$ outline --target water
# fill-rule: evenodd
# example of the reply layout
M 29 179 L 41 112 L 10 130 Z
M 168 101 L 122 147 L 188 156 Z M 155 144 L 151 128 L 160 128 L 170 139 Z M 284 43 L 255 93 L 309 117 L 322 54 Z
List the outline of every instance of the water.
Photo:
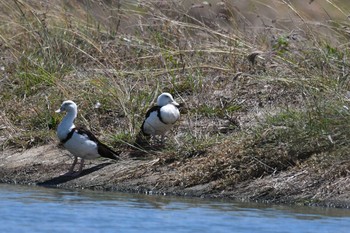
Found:
M 78 191 L 69 191 L 65 190 L 0 184 L 0 232 L 66 232 L 147 232 L 151 233 L 158 232 L 192 232 L 209 232 L 213 233 L 226 232 L 248 233 L 255 232 L 270 232 L 286 233 L 291 232 L 350 233 L 350 210 L 341 209 L 277 206 L 196 199 L 192 198 L 180 198 L 124 194 L 108 192 Z

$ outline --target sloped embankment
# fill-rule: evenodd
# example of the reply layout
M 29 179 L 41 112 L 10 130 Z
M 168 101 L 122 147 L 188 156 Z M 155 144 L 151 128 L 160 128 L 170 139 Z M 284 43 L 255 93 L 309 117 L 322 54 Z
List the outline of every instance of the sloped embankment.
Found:
M 105 160 L 97 160 L 88 162 L 82 174 L 76 177 L 61 176 L 69 169 L 71 159 L 66 152 L 55 145 L 46 145 L 23 151 L 11 151 L 3 152 L 0 156 L 0 181 L 6 183 L 47 186 L 51 187 L 89 189 L 112 191 L 135 192 L 149 194 L 190 196 L 203 197 L 228 198 L 237 200 L 279 203 L 293 203 L 305 205 L 317 205 L 346 208 L 350 208 L 350 186 L 349 178 L 340 174 L 336 175 L 337 165 L 321 172 L 305 164 L 291 167 L 285 171 L 253 179 L 249 179 L 233 184 L 226 183 L 227 177 L 217 176 L 217 179 L 206 182 L 204 174 L 202 180 L 193 181 L 194 173 L 208 164 L 206 157 L 199 157 L 181 160 L 166 158 L 156 152 L 148 157 L 137 159 L 130 157 L 130 153 L 124 153 L 121 160 L 115 163 Z M 208 159 L 213 159 L 209 153 Z M 309 162 L 314 158 L 310 157 Z

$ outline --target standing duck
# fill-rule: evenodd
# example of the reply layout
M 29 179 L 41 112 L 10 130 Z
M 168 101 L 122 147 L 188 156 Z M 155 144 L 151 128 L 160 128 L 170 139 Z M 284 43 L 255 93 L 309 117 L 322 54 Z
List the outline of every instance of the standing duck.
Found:
M 68 100 L 63 102 L 60 108 L 55 112 L 59 113 L 64 112 L 68 112 L 58 126 L 57 131 L 57 135 L 60 141 L 63 145 L 74 157 L 74 161 L 69 170 L 67 175 L 72 175 L 74 172 L 74 168 L 77 163 L 79 157 L 81 160 L 79 169 L 76 175 L 80 174 L 83 168 L 85 159 L 95 159 L 101 157 L 118 160 L 118 156 L 117 153 L 101 142 L 88 130 L 74 125 L 74 121 L 77 116 L 77 106 L 72 100 Z
M 161 135 L 161 143 L 165 142 L 164 141 L 165 133 L 171 129 L 176 121 L 180 118 L 180 113 L 178 108 L 179 104 L 175 101 L 170 93 L 163 93 L 157 97 L 157 105 L 150 108 L 147 112 L 144 120 L 142 124 L 140 132 L 136 139 L 136 144 L 141 145 L 148 143 L 151 136 L 154 137 L 157 135 Z

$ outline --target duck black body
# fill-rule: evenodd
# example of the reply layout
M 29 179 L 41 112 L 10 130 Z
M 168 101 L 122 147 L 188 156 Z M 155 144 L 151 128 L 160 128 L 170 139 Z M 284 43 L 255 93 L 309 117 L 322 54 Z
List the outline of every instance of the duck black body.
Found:
M 84 165 L 84 159 L 95 159 L 101 157 L 118 160 L 118 154 L 110 148 L 104 144 L 99 141 L 91 132 L 84 128 L 80 127 L 75 127 L 74 121 L 77 116 L 77 105 L 73 101 L 69 100 L 63 102 L 59 110 L 55 112 L 67 112 L 66 116 L 64 117 L 62 121 L 58 126 L 57 131 L 57 135 L 59 139 L 63 145 L 75 158 L 73 163 L 67 174 L 72 174 L 75 166 L 79 157 L 81 160 L 78 174 L 81 172 Z
M 146 114 L 145 118 L 142 124 L 140 132 L 136 140 L 136 144 L 143 145 L 148 142 L 149 138 L 152 136 L 161 135 L 161 141 L 163 144 L 165 133 L 172 128 L 174 124 L 180 117 L 180 113 L 178 108 L 179 104 L 174 100 L 171 94 L 167 93 L 163 93 L 157 97 L 157 105 L 148 110 Z

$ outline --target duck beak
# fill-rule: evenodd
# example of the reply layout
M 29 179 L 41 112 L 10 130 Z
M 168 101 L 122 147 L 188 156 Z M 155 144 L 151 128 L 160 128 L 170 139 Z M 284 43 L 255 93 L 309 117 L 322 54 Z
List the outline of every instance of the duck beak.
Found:
M 180 106 L 176 101 L 173 101 L 172 104 L 177 107 Z
M 59 109 L 54 112 L 58 113 L 61 113 L 62 112 L 61 109 Z

